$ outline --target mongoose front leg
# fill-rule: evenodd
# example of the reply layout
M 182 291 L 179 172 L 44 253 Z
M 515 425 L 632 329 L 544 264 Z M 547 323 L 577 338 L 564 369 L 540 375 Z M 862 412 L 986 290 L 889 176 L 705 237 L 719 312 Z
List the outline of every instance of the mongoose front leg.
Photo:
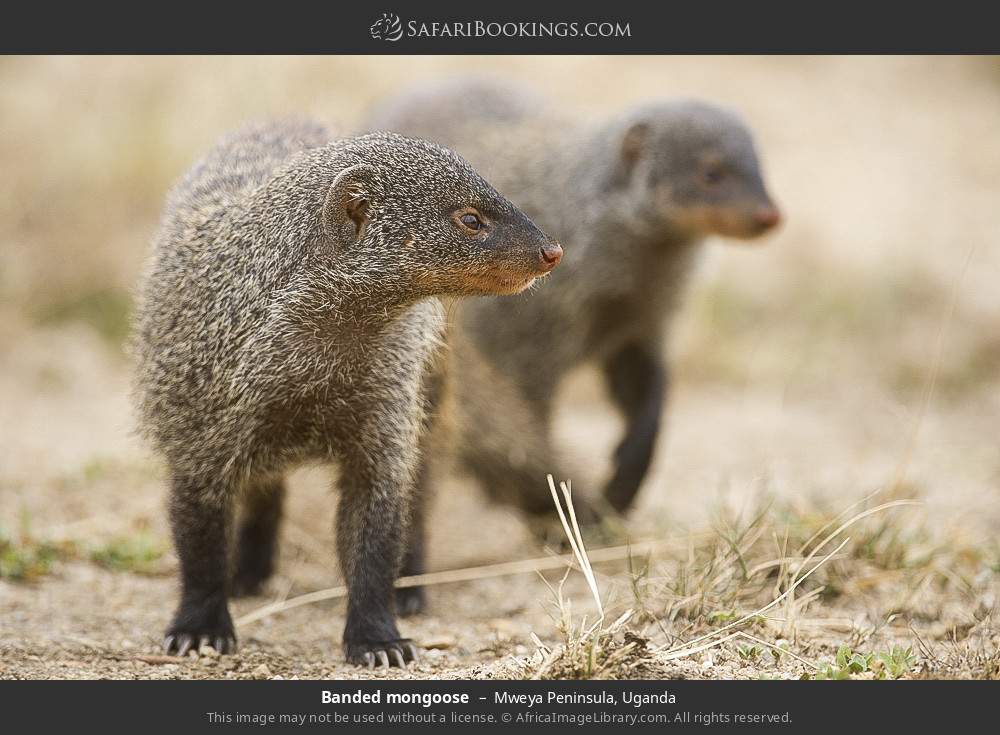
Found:
M 211 645 L 220 653 L 231 653 L 236 651 L 236 638 L 227 603 L 227 551 L 232 501 L 231 495 L 224 490 L 190 478 L 174 478 L 169 503 L 170 518 L 174 541 L 180 561 L 182 586 L 180 603 L 172 623 L 167 630 L 163 645 L 168 654 L 186 655 L 189 650 L 197 650 L 203 645 Z
M 274 478 L 248 489 L 242 503 L 243 507 L 236 536 L 235 559 L 232 581 L 231 592 L 234 597 L 247 596 L 259 594 L 264 584 L 273 573 L 277 553 L 278 535 L 286 490 L 282 478 Z
M 604 490 L 604 498 L 616 512 L 624 513 L 632 503 L 650 466 L 659 429 L 668 380 L 667 370 L 655 345 L 629 343 L 604 362 L 603 369 L 613 400 L 623 411 L 626 421 L 625 435 L 615 451 L 615 470 Z
M 404 455 L 378 451 L 376 456 L 365 457 L 360 447 L 352 461 L 345 462 L 342 468 L 341 493 L 337 521 L 337 541 L 338 553 L 348 591 L 347 616 L 343 639 L 345 655 L 350 663 L 370 666 L 403 666 L 417 656 L 416 648 L 410 640 L 401 637 L 395 622 L 393 586 L 400 568 L 407 527 L 404 518 L 410 480 Z

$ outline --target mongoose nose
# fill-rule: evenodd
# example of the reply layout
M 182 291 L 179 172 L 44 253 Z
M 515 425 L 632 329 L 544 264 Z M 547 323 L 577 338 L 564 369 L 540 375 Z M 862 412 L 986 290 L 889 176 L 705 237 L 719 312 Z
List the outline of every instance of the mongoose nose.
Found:
M 556 242 L 547 242 L 540 250 L 543 270 L 548 271 L 556 267 L 562 258 L 563 250 L 561 246 Z
M 764 229 L 770 229 L 776 226 L 781 220 L 781 213 L 776 207 L 768 206 L 757 210 L 754 216 L 755 221 Z

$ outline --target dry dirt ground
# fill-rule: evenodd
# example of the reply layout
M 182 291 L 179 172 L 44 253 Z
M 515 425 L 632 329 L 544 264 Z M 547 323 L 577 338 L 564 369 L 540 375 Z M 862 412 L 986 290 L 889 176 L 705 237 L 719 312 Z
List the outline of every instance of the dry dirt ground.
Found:
M 1000 139 L 1000 66 L 992 59 L 614 59 L 565 57 L 549 59 L 7 59 L 0 62 L 0 164 L 9 173 L 0 184 L 0 656 L 1 678 L 274 678 L 605 676 L 729 678 L 788 677 L 1000 677 L 1000 542 L 1000 305 L 995 286 L 1000 280 Z M 569 571 L 558 605 L 560 569 L 433 586 L 428 615 L 403 621 L 402 630 L 426 649 L 409 670 L 369 673 L 341 661 L 342 599 L 305 605 L 240 626 L 237 656 L 167 661 L 156 650 L 176 599 L 175 568 L 163 511 L 163 468 L 131 434 L 127 361 L 120 350 L 130 292 L 167 185 L 216 135 L 244 118 L 304 111 L 348 126 L 380 95 L 461 67 L 533 80 L 586 115 L 604 115 L 650 95 L 695 94 L 739 107 L 757 131 L 775 195 L 788 215 L 788 225 L 760 249 L 712 244 L 672 339 L 676 369 L 667 431 L 639 506 L 627 523 L 588 546 L 654 540 L 656 552 L 595 565 L 608 625 L 629 609 L 628 621 L 602 635 L 582 635 L 597 613 L 581 572 Z M 431 570 L 459 569 L 552 555 L 509 510 L 488 505 L 471 479 L 439 477 L 432 531 Z M 340 584 L 334 556 L 332 473 L 308 467 L 294 474 L 279 569 L 267 596 L 235 602 L 234 618 L 272 602 Z M 580 473 L 572 478 L 577 493 L 597 488 L 620 427 L 595 376 L 584 370 L 564 388 L 558 422 L 560 444 Z M 740 635 L 692 653 L 684 644 L 747 616 Z M 760 611 L 846 538 L 846 545 L 776 606 Z M 842 523 L 867 510 L 874 511 L 841 531 L 809 561 L 807 553 Z M 873 510 L 881 504 L 912 499 L 920 503 Z

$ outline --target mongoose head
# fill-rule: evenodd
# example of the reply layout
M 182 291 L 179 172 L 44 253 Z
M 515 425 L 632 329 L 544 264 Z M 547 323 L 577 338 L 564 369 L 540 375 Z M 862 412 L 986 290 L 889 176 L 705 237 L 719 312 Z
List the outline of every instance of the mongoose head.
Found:
M 621 161 L 618 179 L 626 187 L 632 203 L 654 221 L 673 231 L 696 236 L 717 235 L 747 240 L 756 237 L 774 228 L 781 220 L 780 212 L 767 192 L 751 133 L 737 115 L 713 105 L 691 100 L 652 103 L 635 110 L 620 123 L 617 131 Z
M 339 171 L 326 194 L 323 215 L 325 233 L 340 247 L 347 247 L 379 263 L 379 267 L 396 281 L 403 280 L 419 295 L 504 295 L 518 293 L 552 270 L 561 260 L 562 248 L 475 172 L 467 162 L 452 151 L 425 141 L 382 132 L 351 139 L 347 153 L 358 162 Z

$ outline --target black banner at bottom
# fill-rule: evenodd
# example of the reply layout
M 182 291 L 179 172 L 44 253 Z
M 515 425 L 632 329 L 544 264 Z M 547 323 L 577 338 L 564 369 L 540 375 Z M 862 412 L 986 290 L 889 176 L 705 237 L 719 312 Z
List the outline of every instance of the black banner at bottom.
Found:
M 867 731 L 900 731 L 904 728 L 966 728 L 989 720 L 989 703 L 1000 691 L 1000 685 L 989 682 L 784 682 L 610 681 L 604 682 L 446 681 L 358 681 L 176 682 L 128 682 L 96 681 L 0 682 L 0 716 L 6 732 L 62 731 L 87 725 L 101 732 L 194 733 L 319 731 L 333 728 L 378 732 L 385 729 L 463 731 L 471 727 L 489 732 L 542 731 L 572 727 L 581 733 L 611 728 L 642 732 L 673 730 L 726 731 L 749 728 L 803 732 L 842 732 L 860 727 Z

